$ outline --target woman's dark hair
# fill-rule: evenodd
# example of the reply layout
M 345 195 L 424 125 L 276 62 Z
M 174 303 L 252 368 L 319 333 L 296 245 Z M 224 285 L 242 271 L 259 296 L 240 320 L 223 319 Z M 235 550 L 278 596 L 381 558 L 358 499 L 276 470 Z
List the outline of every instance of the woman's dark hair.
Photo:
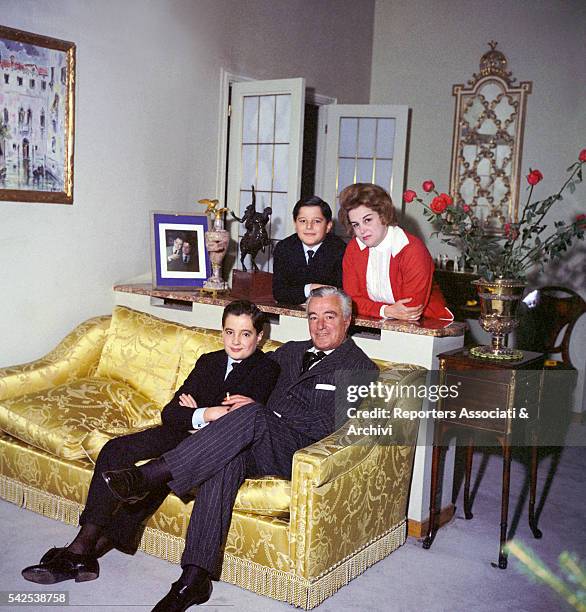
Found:
M 349 218 L 349 212 L 363 205 L 378 213 L 382 223 L 388 226 L 393 226 L 397 225 L 397 216 L 390 196 L 386 190 L 379 186 L 369 183 L 357 183 L 348 186 L 340 192 L 340 207 L 338 215 L 339 220 L 346 229 L 349 235 L 353 235 L 353 230 Z
M 260 310 L 255 304 L 247 300 L 234 300 L 224 308 L 222 319 L 222 328 L 224 328 L 226 319 L 229 315 L 239 316 L 246 315 L 251 316 L 252 323 L 257 333 L 261 333 L 262 332 L 267 319 L 265 313 Z
M 295 205 L 292 212 L 294 221 L 296 220 L 299 213 L 300 208 L 304 206 L 312 206 L 319 207 L 323 215 L 327 222 L 332 221 L 332 211 L 330 205 L 326 202 L 317 196 L 312 196 L 300 199 Z

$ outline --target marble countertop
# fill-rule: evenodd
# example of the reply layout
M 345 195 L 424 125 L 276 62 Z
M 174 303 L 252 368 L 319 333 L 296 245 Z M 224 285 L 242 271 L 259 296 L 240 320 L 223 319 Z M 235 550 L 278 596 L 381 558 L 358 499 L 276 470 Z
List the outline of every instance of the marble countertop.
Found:
M 465 323 L 457 322 L 450 323 L 434 319 L 423 318 L 418 323 L 411 323 L 395 320 L 385 320 L 369 317 L 357 317 L 353 320 L 355 326 L 437 337 L 462 336 L 467 327 Z M 148 283 L 142 284 L 118 284 L 113 287 L 114 291 L 126 293 L 138 294 L 165 299 L 214 305 L 224 307 L 235 298 L 228 293 L 218 293 L 216 299 L 205 292 L 186 290 L 153 289 L 152 285 Z M 256 302 L 260 309 L 267 313 L 294 317 L 305 318 L 305 310 L 302 306 L 280 305 L 275 302 Z

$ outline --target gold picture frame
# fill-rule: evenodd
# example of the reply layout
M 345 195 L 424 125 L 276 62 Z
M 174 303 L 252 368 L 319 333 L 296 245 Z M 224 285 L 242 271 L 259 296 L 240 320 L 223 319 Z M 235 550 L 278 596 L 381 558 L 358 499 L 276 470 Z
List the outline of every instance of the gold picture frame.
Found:
M 2 94 L 0 104 L 0 200 L 10 201 L 73 204 L 75 91 L 75 71 L 76 47 L 74 43 L 0 25 L 0 90 Z

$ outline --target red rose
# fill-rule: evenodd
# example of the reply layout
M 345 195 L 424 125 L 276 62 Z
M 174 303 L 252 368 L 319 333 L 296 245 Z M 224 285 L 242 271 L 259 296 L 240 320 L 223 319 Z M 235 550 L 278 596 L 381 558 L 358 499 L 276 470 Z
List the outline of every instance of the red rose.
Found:
M 413 202 L 413 201 L 417 196 L 416 192 L 408 189 L 404 193 L 403 198 L 405 202 L 409 203 Z
M 445 193 L 441 193 L 440 196 L 444 201 L 446 204 L 446 206 L 450 206 L 453 205 L 453 198 L 449 195 Z
M 433 181 L 429 180 L 425 181 L 424 181 L 422 185 L 422 188 L 427 194 L 435 189 L 435 185 Z
M 471 207 L 469 205 L 465 204 L 463 207 L 463 211 L 468 214 L 469 213 L 471 212 Z
M 579 161 L 584 162 L 586 162 L 586 149 L 584 149 L 580 151 L 579 156 Z
M 581 226 L 586 225 L 586 214 L 578 214 L 575 219 L 575 223 Z
M 506 223 L 504 226 L 504 233 L 508 238 L 512 240 L 516 240 L 518 238 L 519 234 L 519 230 L 516 225 L 514 225 L 510 223 Z
M 531 170 L 529 174 L 527 176 L 527 181 L 529 185 L 533 186 L 539 183 L 543 178 L 543 177 L 542 173 L 538 170 Z
M 444 198 L 442 193 L 442 195 L 434 197 L 430 205 L 431 210 L 436 214 L 440 214 L 445 211 L 448 206 L 448 204 Z

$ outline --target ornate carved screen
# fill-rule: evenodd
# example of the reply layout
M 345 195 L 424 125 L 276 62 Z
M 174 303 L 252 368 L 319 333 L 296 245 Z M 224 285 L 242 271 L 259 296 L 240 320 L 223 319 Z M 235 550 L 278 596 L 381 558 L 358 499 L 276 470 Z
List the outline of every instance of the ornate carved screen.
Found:
M 453 94 L 456 98 L 450 183 L 450 190 L 455 200 L 471 205 L 476 217 L 488 228 L 499 234 L 506 222 L 517 222 L 519 184 L 521 168 L 522 146 L 527 95 L 531 92 L 532 82 L 522 82 L 516 85 L 511 72 L 507 71 L 507 58 L 496 48 L 497 42 L 489 42 L 490 50 L 481 57 L 479 74 L 474 74 L 467 87 L 461 84 L 454 85 Z

